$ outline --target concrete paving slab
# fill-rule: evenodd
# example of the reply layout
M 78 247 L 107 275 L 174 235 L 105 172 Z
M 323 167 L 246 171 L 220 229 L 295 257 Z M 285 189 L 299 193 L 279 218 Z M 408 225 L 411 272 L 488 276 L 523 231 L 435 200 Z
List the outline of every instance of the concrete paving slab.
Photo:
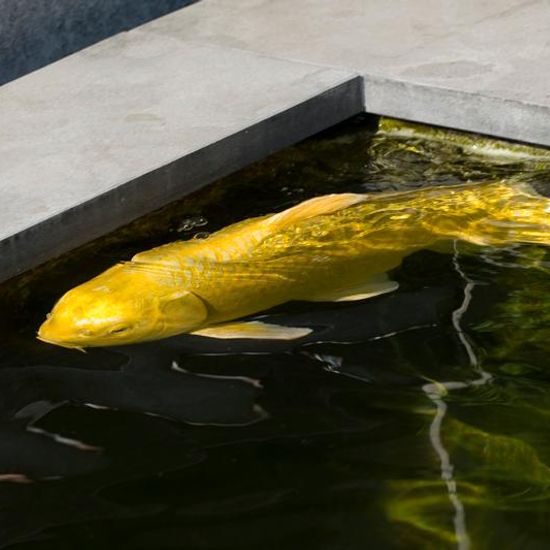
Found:
M 550 35 L 548 28 L 550 5 L 546 0 L 414 0 L 337 0 L 276 0 L 204 0 L 186 10 L 158 20 L 149 26 L 152 31 L 206 43 L 246 50 L 355 71 L 365 76 L 366 109 L 372 112 L 541 144 L 550 145 Z
M 98 236 L 264 156 L 366 109 L 372 112 L 550 146 L 550 42 L 546 24 L 550 19 L 550 4 L 544 0 L 337 0 L 204 0 L 127 33 L 121 34 L 0 88 L 0 281 Z
M 0 279 L 5 279 L 109 231 L 264 156 L 362 111 L 362 80 L 348 72 L 267 57 L 245 51 L 193 43 L 136 29 L 105 41 L 0 88 L 0 259 Z

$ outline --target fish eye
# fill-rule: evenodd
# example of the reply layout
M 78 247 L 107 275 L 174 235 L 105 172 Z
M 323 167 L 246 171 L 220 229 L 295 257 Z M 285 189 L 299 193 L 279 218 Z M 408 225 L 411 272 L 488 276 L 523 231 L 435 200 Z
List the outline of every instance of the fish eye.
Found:
M 119 326 L 110 330 L 109 333 L 111 335 L 119 334 L 123 333 L 129 329 L 129 327 L 127 326 Z

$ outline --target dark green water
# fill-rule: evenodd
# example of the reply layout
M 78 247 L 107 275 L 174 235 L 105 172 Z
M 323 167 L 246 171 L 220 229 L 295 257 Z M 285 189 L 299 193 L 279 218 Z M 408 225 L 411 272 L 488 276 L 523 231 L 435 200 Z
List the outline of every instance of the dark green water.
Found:
M 532 182 L 540 192 L 550 192 L 550 161 L 516 151 L 491 157 L 478 154 L 476 145 L 452 136 L 375 134 L 369 119 L 360 118 L 272 157 L 193 196 L 1 288 L 0 395 L 0 547 L 22 549 L 280 549 L 505 548 L 550 548 L 550 264 L 547 250 L 532 246 L 470 250 L 458 244 L 452 256 L 423 251 L 410 257 L 391 277 L 401 282 L 398 292 L 363 302 L 343 304 L 288 304 L 268 313 L 271 320 L 316 327 L 314 335 L 301 343 L 218 341 L 189 336 L 115 349 L 93 349 L 85 354 L 40 343 L 34 337 L 35 330 L 58 296 L 69 288 L 139 250 L 220 227 L 250 216 L 281 209 L 311 196 L 338 191 L 371 191 L 502 178 L 517 178 Z

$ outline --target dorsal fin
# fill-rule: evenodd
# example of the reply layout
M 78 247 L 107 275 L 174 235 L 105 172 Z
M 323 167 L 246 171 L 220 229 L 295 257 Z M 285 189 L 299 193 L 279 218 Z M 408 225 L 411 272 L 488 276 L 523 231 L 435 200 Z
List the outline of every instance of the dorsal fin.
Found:
M 273 232 L 306 219 L 319 215 L 332 213 L 366 200 L 368 195 L 348 193 L 326 195 L 310 199 L 280 213 L 252 218 L 233 224 L 216 232 L 206 239 L 172 242 L 134 255 L 131 263 L 137 264 L 142 263 L 144 268 L 154 265 L 171 266 L 177 270 L 180 266 L 180 259 L 183 257 L 196 260 L 205 259 L 220 261 L 236 261 Z
M 284 227 L 318 215 L 329 214 L 341 210 L 358 203 L 366 200 L 367 195 L 350 193 L 344 193 L 340 194 L 332 194 L 313 198 L 305 201 L 291 208 L 270 217 L 266 222 L 272 226 Z
M 193 241 L 174 241 L 176 242 L 169 243 L 147 250 L 137 253 L 132 257 L 131 262 L 149 264 L 172 264 L 177 267 L 177 259 L 183 254 L 189 251 L 190 248 L 194 248 L 195 242 Z

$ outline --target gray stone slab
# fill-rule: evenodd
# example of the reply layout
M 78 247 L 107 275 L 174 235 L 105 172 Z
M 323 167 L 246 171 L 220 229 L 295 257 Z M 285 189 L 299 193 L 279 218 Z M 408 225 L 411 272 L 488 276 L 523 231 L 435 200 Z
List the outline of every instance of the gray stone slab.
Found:
M 117 33 L 128 30 L 153 19 L 187 5 L 196 0 L 0 0 L 0 84 L 10 81 Z
M 526 103 L 443 87 L 396 80 L 389 80 L 378 77 L 369 77 L 365 83 L 366 109 L 374 113 L 468 131 L 472 131 L 505 138 L 545 145 L 550 145 L 550 109 L 546 106 Z
M 550 3 L 545 0 L 395 0 L 300 0 L 204 0 L 186 10 L 153 22 L 149 28 L 153 31 L 207 43 L 356 71 L 365 76 L 366 107 L 369 111 L 433 124 L 437 124 L 550 146 Z
M 100 235 L 251 162 L 361 111 L 365 106 L 371 112 L 531 142 L 550 145 L 550 50 L 547 28 L 550 6 L 545 0 L 337 0 L 205 0 L 103 42 L 0 88 L 0 281 Z
M 289 145 L 362 111 L 362 81 L 352 73 L 267 57 L 243 51 L 193 43 L 136 29 L 105 41 L 0 88 L 0 279 L 8 278 L 159 207 L 280 148 Z

